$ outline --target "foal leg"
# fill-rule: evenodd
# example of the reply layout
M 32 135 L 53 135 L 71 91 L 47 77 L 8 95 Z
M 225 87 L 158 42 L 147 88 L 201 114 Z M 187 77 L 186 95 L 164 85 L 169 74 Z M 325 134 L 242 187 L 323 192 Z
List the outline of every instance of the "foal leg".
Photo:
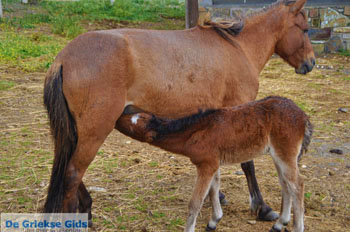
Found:
M 209 164 L 201 164 L 197 166 L 197 179 L 192 195 L 191 199 L 189 203 L 189 217 L 188 215 L 186 226 L 184 231 L 187 232 L 194 232 L 195 228 L 196 220 L 202 206 L 203 202 L 205 198 L 208 193 L 213 177 L 216 172 L 218 168 L 218 165 L 214 166 Z
M 291 195 L 288 189 L 288 187 L 287 183 L 283 177 L 284 173 L 281 169 L 284 167 L 279 166 L 277 162 L 279 161 L 275 160 L 274 159 L 275 166 L 277 170 L 279 178 L 279 181 L 282 188 L 282 192 L 281 213 L 279 218 L 277 222 L 275 223 L 270 231 L 275 232 L 282 231 L 283 227 L 288 225 L 289 222 L 291 217 L 291 208 L 292 204 L 291 200 Z
M 223 215 L 223 214 L 219 199 L 220 176 L 220 170 L 218 169 L 214 176 L 213 180 L 212 178 L 211 186 L 209 192 L 210 199 L 212 204 L 212 216 L 206 228 L 206 231 L 212 231 L 216 229 L 216 226 L 217 224 L 221 219 Z
M 292 199 L 293 213 L 294 211 L 293 220 L 293 232 L 304 232 L 304 186 L 303 178 L 299 174 L 297 163 L 297 155 L 293 156 L 296 158 L 285 161 L 278 157 L 272 155 L 279 174 L 280 180 L 282 187 L 282 213 L 281 217 L 273 227 L 270 231 L 281 231 L 283 227 L 289 222 L 290 218 L 290 209 L 291 211 L 290 199 Z M 293 157 L 292 155 L 288 157 Z
M 262 196 L 256 179 L 255 172 L 254 162 L 252 161 L 248 161 L 250 162 L 241 163 L 241 166 L 245 174 L 248 184 L 248 186 L 250 194 L 250 204 L 252 212 L 256 213 L 258 217 L 258 219 L 266 221 L 272 221 L 276 220 L 279 216 L 278 213 L 274 212 L 264 201 Z
M 79 212 L 82 213 L 88 213 L 88 222 L 90 228 L 92 225 L 92 215 L 91 211 L 92 203 L 92 199 L 83 182 L 82 180 L 81 182 L 78 189 L 79 208 Z

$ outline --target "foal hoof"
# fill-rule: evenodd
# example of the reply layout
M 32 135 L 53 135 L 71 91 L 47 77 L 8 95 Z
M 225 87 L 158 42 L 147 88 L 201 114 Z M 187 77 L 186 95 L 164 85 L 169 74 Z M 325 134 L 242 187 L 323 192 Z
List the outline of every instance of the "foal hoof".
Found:
M 219 200 L 221 205 L 223 206 L 228 204 L 227 199 L 226 201 L 225 196 L 220 190 L 219 193 Z
M 208 223 L 207 226 L 205 230 L 206 232 L 215 231 L 216 230 L 216 226 L 214 227 L 210 227 Z
M 279 214 L 272 210 L 269 206 L 265 204 L 265 205 L 262 206 L 258 213 L 258 219 L 264 221 L 274 221 L 278 219 L 279 218 Z

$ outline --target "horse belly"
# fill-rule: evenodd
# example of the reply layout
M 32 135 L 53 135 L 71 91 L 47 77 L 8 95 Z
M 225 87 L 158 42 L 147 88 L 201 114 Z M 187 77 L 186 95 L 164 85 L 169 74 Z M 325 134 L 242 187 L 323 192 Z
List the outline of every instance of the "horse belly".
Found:
M 128 90 L 127 99 L 127 104 L 131 103 L 145 110 L 164 117 L 180 117 L 194 113 L 198 111 L 198 109 L 217 108 L 222 106 L 225 93 L 225 87 L 223 83 L 207 81 L 201 81 L 197 83 L 186 80 L 181 80 L 177 82 L 170 82 L 153 79 L 155 78 L 150 78 L 149 83 L 145 80 L 143 84 L 135 86 Z
M 218 68 L 215 62 L 206 61 L 206 54 L 193 56 L 186 54 L 170 55 L 168 54 L 163 57 L 153 57 L 149 59 L 136 60 L 134 66 L 134 81 L 128 90 L 127 97 L 127 104 L 133 104 L 142 109 L 156 114 L 160 116 L 173 118 L 180 117 L 194 113 L 198 111 L 198 109 L 217 108 L 222 106 L 226 94 L 226 78 L 230 75 L 228 71 L 223 71 Z

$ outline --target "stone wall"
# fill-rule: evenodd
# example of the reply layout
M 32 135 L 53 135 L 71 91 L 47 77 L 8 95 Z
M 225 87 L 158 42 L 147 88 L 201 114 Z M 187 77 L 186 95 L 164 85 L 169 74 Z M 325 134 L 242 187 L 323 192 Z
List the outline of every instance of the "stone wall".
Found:
M 330 28 L 339 27 L 343 27 L 350 26 L 350 6 L 342 6 L 344 7 L 313 8 L 305 8 L 308 13 L 309 19 L 309 23 L 312 28 L 323 28 L 332 27 Z

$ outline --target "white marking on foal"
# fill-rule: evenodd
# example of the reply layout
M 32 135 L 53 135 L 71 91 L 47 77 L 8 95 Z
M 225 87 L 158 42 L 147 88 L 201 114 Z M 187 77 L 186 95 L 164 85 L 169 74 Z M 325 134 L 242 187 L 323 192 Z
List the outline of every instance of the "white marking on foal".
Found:
M 135 114 L 137 115 L 134 115 L 131 119 L 132 124 L 136 125 L 139 118 L 139 114 Z

